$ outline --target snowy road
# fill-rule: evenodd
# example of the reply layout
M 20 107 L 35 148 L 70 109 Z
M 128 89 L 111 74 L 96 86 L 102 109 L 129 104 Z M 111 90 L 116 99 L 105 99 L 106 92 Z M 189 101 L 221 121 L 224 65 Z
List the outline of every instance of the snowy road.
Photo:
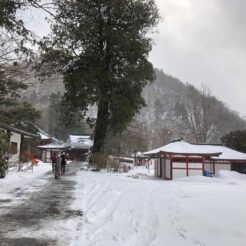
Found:
M 37 178 L 31 186 L 31 192 L 28 187 L 16 188 L 13 190 L 10 198 L 0 200 L 0 245 L 9 245 L 13 246 L 28 245 L 67 245 L 64 240 L 68 241 L 72 240 L 68 237 L 72 234 L 61 226 L 61 221 L 66 226 L 67 221 L 71 221 L 76 217 L 81 217 L 83 212 L 70 209 L 70 205 L 73 200 L 73 192 L 76 182 L 72 180 L 76 173 L 81 167 L 81 163 L 71 163 L 67 165 L 67 173 L 59 180 L 55 180 L 53 176 L 50 172 Z M 76 230 L 76 228 L 71 228 L 71 230 Z M 67 232 L 68 236 L 63 234 Z M 47 232 L 48 229 L 49 235 Z

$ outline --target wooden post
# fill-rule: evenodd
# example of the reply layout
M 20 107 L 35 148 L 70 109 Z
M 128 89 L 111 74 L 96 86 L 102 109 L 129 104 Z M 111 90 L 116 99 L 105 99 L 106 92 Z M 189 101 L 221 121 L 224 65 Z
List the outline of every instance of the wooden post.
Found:
M 213 174 L 215 177 L 215 163 L 214 160 L 212 166 L 213 164 Z
M 172 155 L 170 155 L 170 170 L 171 174 L 170 172 L 171 181 L 173 178 L 173 170 L 172 165 L 173 167 L 172 162 Z
M 188 178 L 189 174 L 189 160 L 187 155 L 186 157 L 186 175 Z
M 202 176 L 204 176 L 204 169 L 205 171 L 204 162 L 204 156 L 202 156 Z

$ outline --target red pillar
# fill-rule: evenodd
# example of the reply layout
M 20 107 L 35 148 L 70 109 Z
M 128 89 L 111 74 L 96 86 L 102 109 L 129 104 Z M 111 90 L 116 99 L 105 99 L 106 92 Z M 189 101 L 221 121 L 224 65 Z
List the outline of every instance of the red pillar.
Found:
M 202 176 L 204 176 L 204 169 L 205 171 L 204 162 L 204 155 L 202 158 Z
M 173 178 L 173 168 L 172 159 L 172 155 L 170 155 L 170 173 L 171 171 L 170 175 L 172 181 Z
M 189 156 L 186 156 L 186 175 L 189 176 L 189 169 L 188 162 L 189 164 L 188 157 Z
M 215 177 L 215 163 L 214 160 L 212 166 L 213 164 L 213 174 Z

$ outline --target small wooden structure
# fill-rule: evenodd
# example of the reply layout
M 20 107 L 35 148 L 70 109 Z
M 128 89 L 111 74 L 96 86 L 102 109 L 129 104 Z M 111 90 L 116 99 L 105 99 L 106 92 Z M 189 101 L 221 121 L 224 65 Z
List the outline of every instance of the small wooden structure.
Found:
M 148 157 L 147 159 L 144 155 L 144 152 L 138 151 L 139 152 L 135 152 L 134 155 L 134 161 L 136 166 L 144 166 L 148 164 Z
M 182 140 L 177 140 L 179 141 L 172 142 L 160 148 L 145 152 L 146 157 L 155 159 L 155 176 L 168 180 L 183 177 L 197 175 L 207 176 L 211 176 L 216 175 L 219 170 L 232 170 L 246 173 L 246 154 L 233 150 L 223 146 L 218 145 L 192 144 L 186 142 Z
M 61 143 L 57 142 L 59 143 L 54 143 L 38 146 L 39 149 L 41 149 L 41 159 L 43 162 L 47 162 L 47 163 L 51 162 L 51 158 L 54 153 L 58 154 L 59 155 L 63 152 L 67 152 L 69 150 L 70 146 L 64 143 Z

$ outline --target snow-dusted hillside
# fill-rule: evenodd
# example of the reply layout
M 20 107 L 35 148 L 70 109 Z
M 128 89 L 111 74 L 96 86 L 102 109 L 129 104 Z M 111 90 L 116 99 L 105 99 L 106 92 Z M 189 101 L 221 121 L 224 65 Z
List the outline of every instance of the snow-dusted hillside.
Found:
M 205 93 L 196 89 L 191 85 L 182 83 L 181 81 L 171 76 L 167 75 L 162 71 L 156 69 L 156 81 L 144 89 L 143 94 L 147 106 L 142 109 L 139 116 L 137 116 L 137 120 L 148 126 L 151 141 L 150 144 L 150 148 L 157 147 L 165 144 L 172 139 L 183 137 L 188 141 L 195 142 L 197 141 L 194 134 L 195 131 L 199 131 L 199 128 L 209 128 L 207 135 L 211 135 L 206 139 L 202 139 L 198 142 L 218 143 L 221 136 L 229 132 L 234 130 L 246 128 L 246 121 L 240 118 L 238 114 L 234 112 L 214 97 L 207 87 Z M 191 124 L 191 119 L 187 119 L 192 116 L 194 125 Z
M 183 83 L 177 79 L 166 74 L 162 71 L 155 69 L 156 81 L 145 88 L 144 87 L 143 94 L 147 106 L 142 109 L 139 115 L 136 116 L 136 121 L 140 123 L 148 132 L 148 144 L 149 148 L 157 147 L 166 143 L 171 139 L 181 137 L 185 137 L 187 141 L 195 141 L 194 133 L 191 125 L 186 121 L 185 116 L 187 116 L 187 106 L 193 98 L 193 105 L 196 97 L 200 98 L 196 100 L 203 100 L 204 96 L 199 94 L 200 92 L 196 92 L 197 96 L 192 92 L 195 91 L 194 87 Z M 48 125 L 51 120 L 48 111 L 50 104 L 50 95 L 53 93 L 62 95 L 64 92 L 64 86 L 61 78 L 57 78 L 55 77 L 41 83 L 35 76 L 32 76 L 27 82 L 30 86 L 27 93 L 24 94 L 23 99 L 28 101 L 42 112 L 42 119 L 40 120 L 40 124 L 44 129 L 48 130 Z M 233 130 L 246 128 L 246 122 L 216 99 L 213 99 L 214 108 L 207 112 L 205 116 L 205 119 L 211 118 L 210 123 L 215 133 L 212 132 L 213 138 L 208 139 L 208 142 L 217 142 L 221 136 Z M 92 107 L 89 111 L 90 116 L 95 116 L 96 112 L 95 107 Z M 205 120 L 201 119 L 200 122 Z

